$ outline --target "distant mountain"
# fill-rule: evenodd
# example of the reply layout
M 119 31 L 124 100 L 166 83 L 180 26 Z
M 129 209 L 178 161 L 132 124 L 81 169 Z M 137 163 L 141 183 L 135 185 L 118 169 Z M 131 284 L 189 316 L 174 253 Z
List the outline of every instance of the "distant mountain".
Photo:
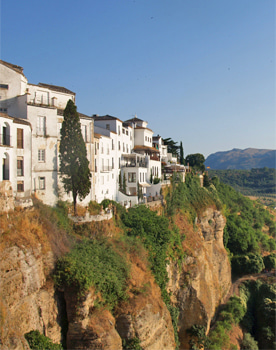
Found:
M 221 152 L 217 152 L 212 154 L 208 156 L 205 162 L 205 166 L 214 169 L 242 169 L 249 170 L 253 168 L 261 168 L 265 167 L 272 168 L 276 168 L 276 150 L 258 149 L 252 148 L 248 148 L 243 150 L 239 149 L 234 149 L 230 151 Z

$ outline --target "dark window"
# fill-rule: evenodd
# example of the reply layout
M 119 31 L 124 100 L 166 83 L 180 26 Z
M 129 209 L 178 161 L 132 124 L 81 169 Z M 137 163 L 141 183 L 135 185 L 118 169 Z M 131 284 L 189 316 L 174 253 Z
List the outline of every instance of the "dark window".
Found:
M 6 84 L 0 84 L 0 89 L 8 89 L 8 85 Z
M 17 131 L 17 148 L 23 149 L 24 147 L 23 141 L 23 137 L 24 133 L 23 134 L 23 129 L 18 128 Z
M 17 192 L 24 192 L 24 182 L 22 181 L 18 181 L 17 184 Z
M 23 158 L 18 158 L 17 161 L 17 176 L 24 176 L 24 165 Z
M 128 181 L 129 183 L 133 183 L 136 182 L 136 173 L 128 173 Z

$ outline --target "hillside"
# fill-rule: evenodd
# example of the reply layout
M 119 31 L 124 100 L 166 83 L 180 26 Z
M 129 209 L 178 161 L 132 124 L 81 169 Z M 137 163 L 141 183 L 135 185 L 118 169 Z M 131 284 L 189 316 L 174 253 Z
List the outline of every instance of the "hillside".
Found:
M 223 170 L 216 170 L 208 169 L 208 173 L 210 178 L 216 176 L 224 183 L 231 186 L 236 190 L 245 195 L 250 196 L 256 196 L 275 197 L 276 191 L 276 169 L 262 168 L 254 168 L 250 170 L 237 170 L 233 169 Z
M 242 169 L 249 170 L 253 168 L 261 168 L 265 167 L 272 168 L 276 168 L 276 150 L 258 149 L 252 148 L 248 148 L 243 150 L 239 149 L 234 149 L 229 151 L 219 152 L 214 153 L 208 156 L 205 162 L 205 166 L 214 169 Z

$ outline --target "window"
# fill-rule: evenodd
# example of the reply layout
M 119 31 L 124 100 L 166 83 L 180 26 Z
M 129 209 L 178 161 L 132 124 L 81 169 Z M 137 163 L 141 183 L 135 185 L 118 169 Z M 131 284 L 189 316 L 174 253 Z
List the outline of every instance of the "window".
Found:
M 45 149 L 39 149 L 38 152 L 38 161 L 41 162 L 45 162 Z
M 42 116 L 38 116 L 37 119 L 37 135 L 44 136 L 46 135 L 46 117 Z
M 24 174 L 24 170 L 23 157 L 17 157 L 17 176 L 23 176 Z
M 112 138 L 112 150 L 114 150 L 114 140 Z
M 128 137 L 128 130 L 126 130 L 126 134 Z
M 17 148 L 23 149 L 23 129 L 19 128 L 17 130 Z
M 85 125 L 81 125 L 81 129 L 84 142 L 86 143 L 87 141 L 87 126 Z
M 109 130 L 110 130 L 110 124 L 106 124 L 106 129 Z
M 8 89 L 9 86 L 6 84 L 0 84 L 0 89 Z
M 40 190 L 44 190 L 46 188 L 45 177 L 39 177 L 39 188 Z
M 96 146 L 99 144 L 95 143 L 95 155 L 97 155 L 97 151 L 98 147 Z
M 136 182 L 136 173 L 128 173 L 128 181 L 129 183 L 133 183 Z
M 0 108 L 0 112 L 7 112 L 7 108 Z
M 125 130 L 126 129 L 122 128 L 122 133 L 125 134 Z
M 95 158 L 95 172 L 97 172 L 97 160 Z
M 118 158 L 118 167 L 120 170 L 120 158 Z
M 22 181 L 18 181 L 17 184 L 17 192 L 24 192 L 24 182 Z
M 123 142 L 123 152 L 125 152 L 125 144 Z
M 120 141 L 118 141 L 118 150 L 120 150 Z
M 120 135 L 120 126 L 118 126 L 118 135 Z
M 128 149 L 128 145 L 126 145 L 126 152 L 128 153 L 129 152 Z
M 112 156 L 112 169 L 114 169 L 114 158 Z

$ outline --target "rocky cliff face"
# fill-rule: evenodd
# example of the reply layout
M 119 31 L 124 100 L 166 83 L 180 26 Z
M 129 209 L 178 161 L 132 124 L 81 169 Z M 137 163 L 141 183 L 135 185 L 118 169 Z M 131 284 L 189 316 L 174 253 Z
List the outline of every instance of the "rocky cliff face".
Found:
M 231 286 L 231 269 L 226 250 L 223 245 L 223 230 L 226 222 L 222 214 L 218 211 L 208 208 L 198 220 L 197 229 L 193 230 L 191 227 L 185 230 L 186 238 L 184 242 L 185 248 L 187 255 L 180 268 L 175 264 L 170 264 L 168 267 L 169 280 L 168 291 L 172 293 L 172 300 L 176 306 L 180 309 L 179 326 L 180 349 L 189 349 L 189 337 L 186 332 L 193 324 L 205 325 L 208 332 L 211 320 L 214 315 L 216 307 L 221 303 L 229 290 Z M 186 226 L 188 224 L 180 221 L 184 219 L 180 217 L 179 225 Z
M 142 349 L 149 350 L 175 350 L 174 334 L 170 314 L 162 300 L 160 290 L 147 266 L 138 256 L 131 256 L 131 276 L 129 284 L 129 299 L 111 312 L 106 309 L 95 307 L 95 294 L 93 289 L 80 298 L 73 290 L 56 291 L 51 276 L 56 260 L 51 249 L 45 250 L 38 244 L 36 248 L 11 246 L 0 251 L 0 312 L 1 350 L 29 349 L 24 334 L 32 330 L 38 330 L 57 343 L 61 343 L 63 333 L 67 330 L 67 349 L 99 349 L 118 350 L 122 349 L 122 339 L 139 338 Z M 216 308 L 228 292 L 231 282 L 230 265 L 223 244 L 223 231 L 225 220 L 221 213 L 209 208 L 198 220 L 196 231 L 182 215 L 178 217 L 177 224 L 187 237 L 183 243 L 187 255 L 180 268 L 175 262 L 168 265 L 169 282 L 168 287 L 173 303 L 180 309 L 179 326 L 180 349 L 188 349 L 188 339 L 186 330 L 194 324 L 206 325 L 208 329 Z
M 54 261 L 52 251 L 42 255 L 41 246 L 39 246 L 35 249 L 13 246 L 1 252 L 0 269 L 0 293 L 1 297 L 0 306 L 1 338 L 1 349 L 5 350 L 20 349 L 29 349 L 23 334 L 33 330 L 37 330 L 49 337 L 55 342 L 61 342 L 61 327 L 62 307 L 52 281 L 48 281 L 47 277 L 54 267 Z
M 78 299 L 75 292 L 69 289 L 65 291 L 65 296 L 69 326 L 67 336 L 67 349 L 89 349 L 122 350 L 122 339 L 129 339 L 138 338 L 143 349 L 152 350 L 175 350 L 174 332 L 169 312 L 161 298 L 161 293 L 150 272 L 139 258 L 135 257 L 132 261 L 129 297 L 128 301 L 121 304 L 113 311 L 114 317 L 109 310 L 95 307 L 96 296 L 92 288 L 85 296 Z

